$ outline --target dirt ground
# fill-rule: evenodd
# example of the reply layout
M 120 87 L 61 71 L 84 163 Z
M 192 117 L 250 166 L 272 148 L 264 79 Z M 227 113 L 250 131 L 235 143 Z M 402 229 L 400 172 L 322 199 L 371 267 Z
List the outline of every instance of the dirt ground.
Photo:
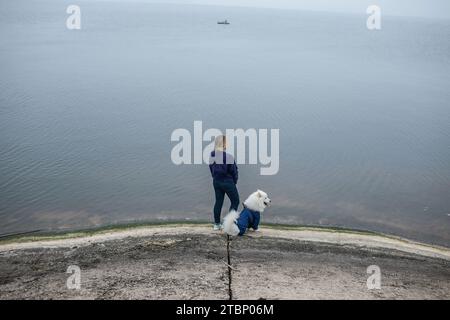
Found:
M 363 236 L 351 235 L 351 241 L 339 236 L 339 241 L 314 241 L 299 231 L 298 236 L 290 235 L 288 231 L 263 231 L 232 239 L 230 243 L 231 280 L 227 263 L 227 237 L 222 233 L 213 231 L 205 227 L 181 228 L 158 228 L 112 233 L 108 235 L 25 243 L 0 244 L 0 299 L 225 299 L 294 299 L 450 299 L 450 250 L 440 248 L 440 257 L 436 256 L 433 248 L 421 247 L 428 254 L 418 254 L 410 251 L 410 244 L 404 243 L 404 250 L 387 248 L 377 242 L 371 245 L 361 243 Z M 366 282 L 369 275 L 366 268 L 371 265 L 379 266 L 381 273 L 381 289 L 368 290 Z M 67 288 L 66 282 L 70 274 L 65 272 L 70 265 L 80 266 L 81 286 L 79 290 Z M 323 233 L 320 238 L 327 239 L 327 234 Z

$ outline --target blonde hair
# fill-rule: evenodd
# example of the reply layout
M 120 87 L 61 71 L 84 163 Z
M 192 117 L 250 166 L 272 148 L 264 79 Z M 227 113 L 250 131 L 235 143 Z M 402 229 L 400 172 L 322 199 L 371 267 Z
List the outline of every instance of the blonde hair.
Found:
M 215 138 L 215 150 L 222 151 L 224 151 L 226 148 L 226 136 L 224 135 L 220 135 Z

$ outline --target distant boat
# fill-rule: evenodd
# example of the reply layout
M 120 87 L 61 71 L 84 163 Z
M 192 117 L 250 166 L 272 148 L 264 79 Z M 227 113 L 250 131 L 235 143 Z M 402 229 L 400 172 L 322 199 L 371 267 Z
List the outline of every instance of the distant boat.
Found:
M 217 24 L 229 25 L 230 23 L 226 20 L 222 21 L 218 21 Z

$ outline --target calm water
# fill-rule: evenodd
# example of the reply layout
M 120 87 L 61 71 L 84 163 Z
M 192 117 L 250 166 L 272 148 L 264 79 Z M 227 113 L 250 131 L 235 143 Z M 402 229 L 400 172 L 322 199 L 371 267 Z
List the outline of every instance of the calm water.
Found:
M 383 17 L 381 32 L 369 32 L 365 27 L 366 16 L 315 13 L 262 9 L 76 1 L 82 8 L 82 31 L 70 31 L 65 28 L 66 8 L 72 1 L 0 1 L 0 233 L 38 229 L 74 228 L 137 220 L 185 219 L 210 220 L 213 201 L 212 185 L 207 166 L 174 166 L 170 159 L 170 135 L 175 128 L 192 129 L 194 120 L 202 120 L 205 128 L 280 128 L 280 172 L 274 176 L 259 176 L 259 165 L 241 165 L 239 187 L 242 199 L 258 187 L 268 192 L 275 203 L 264 216 L 264 221 L 341 226 L 381 231 L 439 244 L 450 245 L 450 21 Z M 227 18 L 232 23 L 228 26 L 217 25 L 216 21 Z

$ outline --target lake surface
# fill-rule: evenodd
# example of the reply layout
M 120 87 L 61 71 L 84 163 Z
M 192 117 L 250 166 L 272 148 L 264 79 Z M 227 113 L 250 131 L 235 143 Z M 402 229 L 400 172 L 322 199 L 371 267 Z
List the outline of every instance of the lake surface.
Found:
M 450 246 L 450 21 L 382 16 L 382 31 L 367 31 L 366 14 L 352 15 L 266 9 L 155 4 L 135 2 L 77 1 L 82 11 L 82 30 L 66 30 L 68 1 L 17 1 L 0 2 L 0 233 L 42 229 L 80 228 L 133 221 L 188 220 L 212 220 L 213 193 L 211 177 L 207 165 L 174 165 L 170 159 L 172 131 L 178 128 L 193 130 L 193 120 L 202 120 L 204 128 L 280 128 L 280 171 L 274 176 L 259 176 L 260 165 L 240 165 L 239 191 L 242 199 L 258 188 L 269 193 L 274 205 L 264 213 L 263 221 L 350 227 L 390 233 L 418 240 Z M 232 23 L 225 27 L 217 22 L 226 18 Z

